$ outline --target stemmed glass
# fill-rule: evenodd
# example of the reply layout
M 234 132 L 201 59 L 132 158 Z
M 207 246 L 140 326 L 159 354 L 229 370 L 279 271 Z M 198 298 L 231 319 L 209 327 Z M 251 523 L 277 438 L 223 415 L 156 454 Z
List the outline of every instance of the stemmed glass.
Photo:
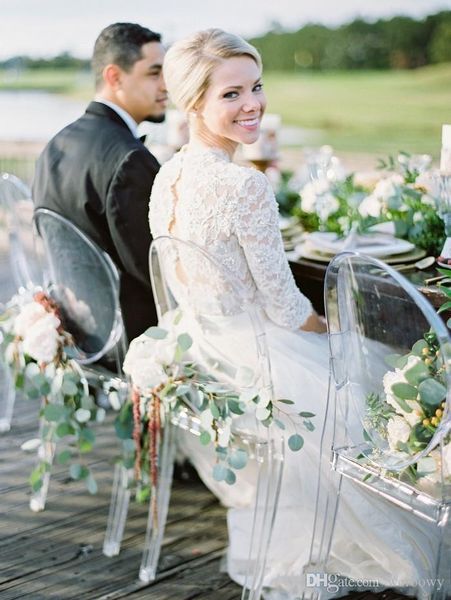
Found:
M 446 239 L 440 255 L 444 260 L 451 259 L 451 174 L 447 174 L 440 172 L 436 172 L 434 177 L 436 185 L 436 193 L 437 211 L 444 223 Z

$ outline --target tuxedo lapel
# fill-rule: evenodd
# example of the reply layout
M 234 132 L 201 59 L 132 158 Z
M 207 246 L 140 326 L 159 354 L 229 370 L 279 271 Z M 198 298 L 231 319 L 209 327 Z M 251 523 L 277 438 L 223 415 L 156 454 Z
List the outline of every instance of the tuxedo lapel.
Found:
M 120 125 L 126 129 L 131 135 L 133 135 L 128 126 L 122 118 L 112 109 L 108 106 L 100 102 L 92 101 L 88 106 L 86 110 L 86 114 L 91 114 L 100 117 L 105 117 L 114 122 Z

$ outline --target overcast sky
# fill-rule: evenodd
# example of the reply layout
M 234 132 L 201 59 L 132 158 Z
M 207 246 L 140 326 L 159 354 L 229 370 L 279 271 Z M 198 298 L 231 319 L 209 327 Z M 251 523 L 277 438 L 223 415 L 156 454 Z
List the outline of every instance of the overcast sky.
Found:
M 256 35 L 267 31 L 271 23 L 277 21 L 286 28 L 295 29 L 310 21 L 336 25 L 351 20 L 358 16 L 373 19 L 401 14 L 420 17 L 442 10 L 451 9 L 451 0 L 153 0 L 0 0 L 0 58 L 21 54 L 40 56 L 52 56 L 63 51 L 68 51 L 77 56 L 89 57 L 96 37 L 100 30 L 108 24 L 118 21 L 137 22 L 162 33 L 167 43 L 196 30 L 216 26 L 246 36 Z

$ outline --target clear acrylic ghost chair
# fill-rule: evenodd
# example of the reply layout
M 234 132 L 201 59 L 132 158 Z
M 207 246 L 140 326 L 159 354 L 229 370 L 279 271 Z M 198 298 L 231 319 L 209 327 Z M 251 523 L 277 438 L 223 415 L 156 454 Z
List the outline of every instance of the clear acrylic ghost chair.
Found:
M 43 279 L 42 266 L 40 260 L 41 249 L 33 233 L 33 213 L 34 207 L 29 187 L 17 177 L 7 172 L 0 175 L 1 246 L 8 256 L 9 266 L 9 278 L 8 285 L 2 285 L 2 295 L 0 301 L 5 301 L 19 291 L 33 288 L 42 285 Z M 3 296 L 7 293 L 7 298 Z
M 57 303 L 62 315 L 64 327 L 72 336 L 74 341 L 74 358 L 80 366 L 87 381 L 94 388 L 100 390 L 114 388 L 124 397 L 127 392 L 127 385 L 122 375 L 121 365 L 125 354 L 126 344 L 119 302 L 119 278 L 117 270 L 109 256 L 72 223 L 55 212 L 41 208 L 36 210 L 34 218 L 37 232 L 43 243 L 49 280 L 47 287 L 47 291 Z M 30 503 L 33 510 L 44 510 L 50 476 L 48 472 L 39 491 L 33 494 Z M 55 442 L 49 434 L 49 442 L 41 449 L 42 459 L 52 465 L 55 448 Z M 116 362 L 116 372 L 112 372 L 95 363 L 110 354 Z
M 451 473 L 444 473 L 444 448 L 451 440 L 450 382 L 451 378 L 451 339 L 447 328 L 441 318 L 422 294 L 398 272 L 379 260 L 352 252 L 336 255 L 327 269 L 325 281 L 325 302 L 328 325 L 330 354 L 330 375 L 329 396 L 321 447 L 322 467 L 320 471 L 314 532 L 306 577 L 330 573 L 331 548 L 342 502 L 352 502 L 348 487 L 363 489 L 386 510 L 408 514 L 410 523 L 427 529 L 433 551 L 427 560 L 428 577 L 443 581 L 427 590 L 416 582 L 408 583 L 406 591 L 422 599 L 446 600 L 451 594 L 450 562 L 451 529 L 450 524 L 451 500 Z M 414 451 L 406 446 L 395 447 L 396 439 L 386 434 L 387 429 L 370 407 L 368 399 L 387 398 L 382 379 L 388 371 L 396 370 L 383 359 L 390 355 L 407 355 L 418 340 L 422 340 L 427 332 L 435 334 L 438 360 L 442 366 L 447 396 L 435 399 L 442 415 L 434 434 L 424 437 L 420 415 L 416 433 L 419 443 Z M 412 480 L 407 477 L 405 469 L 415 469 L 415 463 L 425 464 L 424 459 L 431 451 L 443 468 L 433 482 L 424 479 Z M 326 586 L 316 585 L 314 576 L 307 598 L 328 598 Z M 423 363 L 410 373 L 408 381 L 416 385 L 426 377 L 427 371 Z M 391 397 L 391 405 L 406 409 L 403 415 L 415 415 L 416 405 L 410 406 Z M 421 357 L 421 344 L 415 348 Z
M 0 304 L 6 304 L 13 295 L 27 291 L 42 285 L 42 271 L 39 259 L 39 253 L 33 234 L 32 218 L 33 212 L 33 204 L 31 198 L 31 192 L 27 185 L 14 175 L 3 172 L 0 176 Z M 0 433 L 10 429 L 15 399 L 15 388 L 4 359 L 0 356 L 0 371 L 3 375 L 0 379 Z
M 212 380 L 238 393 L 252 390 L 273 400 L 273 392 L 268 352 L 265 335 L 258 310 L 254 305 L 246 305 L 242 299 L 246 297 L 239 282 L 224 266 L 219 264 L 201 248 L 192 243 L 164 236 L 153 240 L 150 251 L 150 269 L 154 298 L 160 320 L 178 312 L 182 315 L 179 328 L 193 337 L 192 358 Z M 253 415 L 247 415 L 242 421 L 240 416 L 234 425 L 237 444 L 247 447 L 256 470 L 256 490 L 254 518 L 242 599 L 256 600 L 260 598 L 265 570 L 265 562 L 276 512 L 282 474 L 284 449 L 282 436 L 274 437 L 271 429 L 258 424 Z M 172 423 L 167 423 L 164 429 L 159 458 L 159 483 L 157 491 L 157 505 L 158 523 L 154 522 L 153 510 L 149 511 L 144 551 L 139 574 L 141 580 L 148 582 L 155 578 L 169 502 L 175 447 L 175 429 L 180 428 L 196 436 L 201 434 L 200 420 L 195 408 L 187 405 L 186 409 L 174 417 Z M 119 553 L 130 495 L 127 485 L 130 480 L 125 467 L 116 466 L 116 475 L 104 550 L 110 556 Z M 227 326 L 229 319 L 240 319 L 239 339 L 234 339 L 236 344 L 246 348 L 248 365 L 236 364 L 230 351 L 224 350 L 224 339 L 231 335 Z M 247 373 L 249 380 L 240 384 L 239 373 Z M 204 337 L 208 333 L 208 342 Z

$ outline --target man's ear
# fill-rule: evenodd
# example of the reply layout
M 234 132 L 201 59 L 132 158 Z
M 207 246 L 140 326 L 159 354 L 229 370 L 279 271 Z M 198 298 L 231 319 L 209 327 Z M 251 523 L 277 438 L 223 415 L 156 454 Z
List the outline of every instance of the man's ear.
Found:
M 102 76 L 103 74 L 103 79 L 106 85 L 112 89 L 115 90 L 119 89 L 121 85 L 121 74 L 122 72 L 119 66 L 115 64 L 109 64 L 103 69 Z

